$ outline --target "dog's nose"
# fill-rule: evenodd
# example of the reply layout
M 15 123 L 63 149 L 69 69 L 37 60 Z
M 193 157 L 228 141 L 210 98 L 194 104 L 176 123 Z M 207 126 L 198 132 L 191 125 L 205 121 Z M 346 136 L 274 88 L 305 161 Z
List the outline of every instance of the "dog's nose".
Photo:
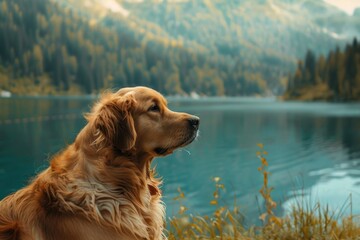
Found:
M 191 126 L 197 130 L 199 128 L 200 118 L 195 116 L 192 116 L 192 117 L 188 119 L 188 120 L 190 124 L 190 126 Z

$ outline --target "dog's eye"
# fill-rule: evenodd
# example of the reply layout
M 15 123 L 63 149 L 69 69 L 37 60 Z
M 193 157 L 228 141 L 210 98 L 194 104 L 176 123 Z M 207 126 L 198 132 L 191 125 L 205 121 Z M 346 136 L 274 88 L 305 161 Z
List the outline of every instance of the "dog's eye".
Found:
M 152 105 L 148 110 L 148 111 L 155 112 L 159 112 L 160 110 L 159 106 L 156 104 Z

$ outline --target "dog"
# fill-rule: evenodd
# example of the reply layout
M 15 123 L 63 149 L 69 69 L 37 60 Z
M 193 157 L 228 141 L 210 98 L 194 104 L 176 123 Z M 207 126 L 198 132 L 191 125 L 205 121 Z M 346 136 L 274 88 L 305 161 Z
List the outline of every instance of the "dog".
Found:
M 164 222 L 165 216 L 164 205 L 161 200 L 160 181 L 151 165 L 153 158 L 170 154 L 176 149 L 188 145 L 197 137 L 199 128 L 199 118 L 195 116 L 185 113 L 174 112 L 168 109 L 166 100 L 161 94 L 154 90 L 146 87 L 135 87 L 131 88 L 123 88 L 114 93 L 110 92 L 104 93 L 93 107 L 90 113 L 85 115 L 87 123 L 77 136 L 74 142 L 51 159 L 49 167 L 35 177 L 29 185 L 3 199 L 0 203 L 0 240 L 132 240 L 136 239 L 147 240 L 167 239 L 164 233 Z

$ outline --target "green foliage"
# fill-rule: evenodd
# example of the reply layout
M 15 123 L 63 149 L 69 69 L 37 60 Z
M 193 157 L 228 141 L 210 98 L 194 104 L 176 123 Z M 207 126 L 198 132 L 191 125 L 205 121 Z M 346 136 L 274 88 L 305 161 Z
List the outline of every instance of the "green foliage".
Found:
M 233 95 L 262 93 L 267 89 L 262 74 L 251 74 L 252 68 L 245 68 L 243 63 L 238 60 L 226 57 L 209 51 L 205 48 L 195 43 L 185 47 L 181 37 L 177 38 L 170 37 L 161 28 L 140 19 L 125 19 L 109 12 L 104 13 L 98 12 L 102 17 L 98 19 L 93 19 L 83 12 L 63 3 L 58 3 L 48 0 L 44 1 L 36 0 L 30 2 L 25 0 L 16 0 L 10 1 L 0 0 L 0 65 L 5 69 L 0 80 L 0 88 L 19 94 L 87 93 L 96 93 L 107 88 L 119 88 L 125 86 L 144 85 L 152 87 L 166 94 L 188 94 L 193 91 L 207 95 Z M 74 5 L 81 3 L 68 1 Z M 249 85 L 246 73 L 251 80 Z M 233 81 L 237 82 L 234 88 Z
M 240 211 L 239 207 L 235 202 L 233 207 L 220 205 L 221 193 L 226 187 L 221 183 L 221 177 L 214 177 L 215 189 L 210 204 L 216 206 L 212 215 L 208 216 L 196 216 L 187 213 L 188 207 L 184 206 L 185 194 L 178 188 L 179 195 L 173 199 L 180 202 L 180 210 L 178 216 L 170 217 L 169 224 L 168 240 L 205 239 L 211 240 L 220 239 L 228 240 L 232 239 L 239 240 L 266 240 L 279 239 L 290 240 L 335 239 L 357 239 L 360 234 L 360 222 L 356 221 L 359 216 L 346 216 L 340 219 L 340 216 L 333 213 L 328 206 L 322 208 L 320 203 L 317 203 L 313 206 L 302 199 L 298 199 L 288 215 L 283 217 L 277 217 L 273 211 L 276 207 L 275 201 L 271 198 L 271 194 L 273 187 L 269 186 L 269 179 L 268 162 L 264 156 L 268 154 L 264 149 L 263 144 L 258 143 L 259 150 L 256 154 L 262 163 L 258 169 L 263 179 L 263 185 L 259 191 L 264 201 L 265 212 L 260 214 L 260 218 L 263 222 L 263 226 L 258 226 L 244 227 L 244 218 Z M 352 207 L 351 196 L 349 206 Z
M 0 65 L 5 69 L 7 81 L 0 79 L 0 88 L 20 94 L 29 94 L 33 90 L 39 90 L 38 94 L 48 94 L 53 91 L 63 93 L 96 93 L 104 89 L 138 85 L 147 85 L 167 94 L 188 94 L 193 91 L 207 95 L 247 95 L 277 93 L 283 90 L 283 73 L 295 68 L 295 57 L 302 55 L 308 44 L 317 45 L 318 52 L 324 52 L 342 41 L 333 39 L 326 34 L 314 32 L 314 34 L 303 33 L 298 29 L 304 29 L 313 24 L 322 29 L 321 14 L 316 14 L 318 9 L 327 14 L 335 15 L 322 3 L 304 8 L 299 6 L 309 4 L 307 0 L 303 0 L 299 5 L 278 0 L 270 2 L 262 1 L 210 1 L 206 0 L 192 1 L 145 1 L 141 2 L 117 1 L 132 13 L 128 17 L 112 12 L 102 6 L 101 1 L 69 0 L 32 0 L 0 0 Z M 28 85 L 18 88 L 26 77 Z M 40 80 L 44 78 L 48 79 L 48 83 Z M 39 87 L 40 83 L 49 85 Z M 354 25 L 347 22 L 342 25 Z M 297 24 L 304 21 L 303 25 Z
M 290 77 L 287 91 L 285 94 L 285 98 L 290 98 L 309 100 L 323 99 L 324 100 L 346 100 L 360 100 L 360 46 L 356 38 L 355 38 L 352 43 L 347 45 L 342 52 L 338 47 L 335 52 L 331 51 L 326 58 L 322 55 L 317 59 L 312 51 L 308 51 L 305 58 L 305 64 L 304 66 L 300 60 L 298 66 L 298 67 L 294 75 Z
M 177 1 L 166 1 L 148 0 L 141 3 L 134 3 L 130 1 L 121 1 L 137 19 L 143 20 L 147 25 L 159 28 L 169 37 L 175 39 L 184 39 L 183 46 L 194 51 L 200 46 L 205 47 L 205 51 L 210 52 L 209 58 L 216 57 L 218 62 L 223 63 L 215 68 L 219 72 L 230 73 L 228 79 L 219 74 L 223 82 L 226 95 L 237 95 L 247 93 L 264 93 L 264 89 L 276 94 L 284 89 L 280 81 L 284 73 L 291 71 L 295 68 L 297 58 L 302 57 L 310 45 L 316 50 L 316 54 L 324 54 L 337 45 L 343 45 L 346 41 L 331 36 L 332 31 L 346 37 L 346 28 L 355 26 L 351 19 L 360 20 L 355 17 L 348 17 L 325 2 L 309 0 L 290 1 L 286 0 L 258 1 L 247 0 L 241 1 L 234 0 L 222 1 L 215 0 Z M 334 17 L 339 21 L 336 28 L 332 28 Z

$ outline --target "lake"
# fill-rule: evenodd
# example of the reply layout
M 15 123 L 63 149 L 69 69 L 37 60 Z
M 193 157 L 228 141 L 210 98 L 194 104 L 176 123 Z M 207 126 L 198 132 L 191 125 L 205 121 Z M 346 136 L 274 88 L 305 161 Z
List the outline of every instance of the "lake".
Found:
M 276 212 L 280 215 L 286 214 L 295 202 L 304 200 L 309 203 L 320 202 L 323 206 L 327 204 L 339 214 L 346 213 L 360 214 L 360 168 L 360 103 L 313 103 L 279 102 L 273 99 L 233 98 L 213 98 L 196 100 L 168 98 L 171 110 L 188 112 L 201 117 L 200 134 L 197 140 L 184 149 L 176 151 L 173 155 L 155 160 L 154 164 L 165 182 L 162 189 L 167 209 L 167 218 L 178 213 L 180 203 L 172 199 L 178 195 L 178 187 L 184 192 L 186 197 L 181 203 L 187 207 L 190 212 L 197 214 L 209 214 L 215 207 L 209 204 L 213 196 L 214 186 L 213 177 L 220 177 L 226 189 L 221 194 L 221 204 L 232 205 L 235 199 L 249 223 L 256 223 L 263 208 L 263 202 L 259 193 L 262 183 L 262 176 L 257 170 L 261 163 L 255 152 L 259 151 L 258 143 L 263 143 L 270 170 L 269 185 L 274 187 L 272 194 L 273 198 L 278 204 Z M 79 131 L 85 124 L 82 114 L 88 111 L 94 99 L 89 97 L 28 98 L 0 98 L 0 199 L 25 185 L 32 176 L 46 167 L 52 155 L 72 142 Z

